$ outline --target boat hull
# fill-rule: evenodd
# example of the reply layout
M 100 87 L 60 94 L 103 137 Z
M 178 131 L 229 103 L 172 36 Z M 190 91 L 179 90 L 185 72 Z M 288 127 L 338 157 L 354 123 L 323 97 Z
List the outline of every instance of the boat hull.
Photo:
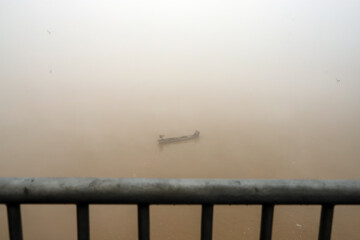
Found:
M 196 133 L 192 135 L 183 136 L 179 137 L 167 138 L 162 138 L 158 139 L 158 143 L 161 144 L 171 143 L 187 141 L 193 139 L 195 139 L 199 137 L 199 133 Z

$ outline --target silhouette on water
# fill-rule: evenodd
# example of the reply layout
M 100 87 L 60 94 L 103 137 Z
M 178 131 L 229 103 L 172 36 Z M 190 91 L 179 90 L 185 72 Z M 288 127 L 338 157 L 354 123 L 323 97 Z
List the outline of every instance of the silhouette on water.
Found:
M 161 144 L 166 144 L 170 143 L 181 142 L 197 138 L 199 137 L 200 133 L 197 129 L 192 135 L 188 135 L 179 137 L 165 138 L 164 139 L 164 135 L 159 135 L 158 143 Z

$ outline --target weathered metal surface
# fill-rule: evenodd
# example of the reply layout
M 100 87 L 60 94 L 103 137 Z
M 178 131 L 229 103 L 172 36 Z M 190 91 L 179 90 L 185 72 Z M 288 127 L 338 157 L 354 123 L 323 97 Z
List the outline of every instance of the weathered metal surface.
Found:
M 107 203 L 138 204 L 360 204 L 360 180 L 235 180 L 203 179 L 109 179 L 87 178 L 0 178 L 0 203 Z

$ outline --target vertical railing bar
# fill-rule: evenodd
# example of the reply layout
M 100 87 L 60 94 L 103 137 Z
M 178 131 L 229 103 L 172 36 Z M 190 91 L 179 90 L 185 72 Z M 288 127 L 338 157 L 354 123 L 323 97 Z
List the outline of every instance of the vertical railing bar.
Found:
M 7 204 L 8 223 L 9 227 L 9 232 L 10 240 L 21 240 L 23 239 L 22 230 L 21 216 L 20 205 L 18 204 Z
M 138 239 L 141 240 L 148 240 L 150 239 L 149 218 L 149 205 L 147 204 L 139 204 L 138 207 Z
M 333 219 L 334 205 L 330 204 L 324 204 L 323 206 L 322 204 L 320 221 L 319 234 L 318 239 L 321 240 L 330 240 L 331 238 L 332 223 Z
M 78 240 L 88 240 L 90 239 L 89 220 L 89 205 L 87 204 L 77 204 L 77 228 Z
M 211 240 L 212 238 L 213 220 L 213 205 L 203 204 L 202 207 L 201 226 L 201 240 Z
M 272 204 L 265 204 L 263 205 L 262 206 L 261 227 L 260 234 L 260 240 L 271 240 L 272 236 L 273 217 L 274 207 L 274 205 Z

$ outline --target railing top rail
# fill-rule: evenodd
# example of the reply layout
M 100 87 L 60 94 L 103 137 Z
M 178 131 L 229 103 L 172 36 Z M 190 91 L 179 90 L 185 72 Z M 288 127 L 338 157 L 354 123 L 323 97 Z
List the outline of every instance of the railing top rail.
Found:
M 82 203 L 105 204 L 360 204 L 360 180 L 250 180 L 218 179 L 133 179 L 115 178 L 111 179 L 99 178 L 0 178 L 0 203 Z

